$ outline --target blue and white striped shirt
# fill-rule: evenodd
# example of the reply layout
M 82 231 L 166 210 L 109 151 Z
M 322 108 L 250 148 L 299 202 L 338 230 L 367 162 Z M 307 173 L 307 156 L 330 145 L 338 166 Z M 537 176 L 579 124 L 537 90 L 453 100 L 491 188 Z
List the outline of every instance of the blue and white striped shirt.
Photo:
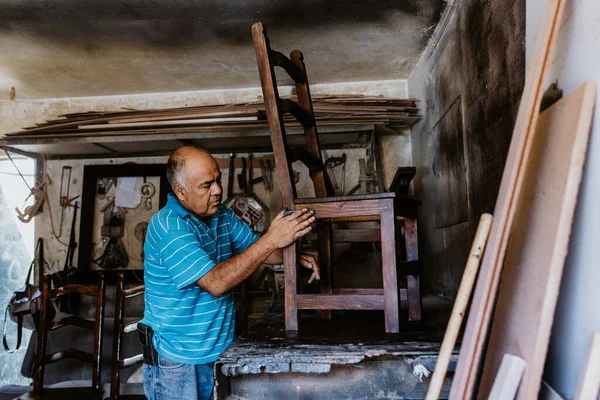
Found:
M 216 214 L 211 217 L 210 226 L 199 220 L 182 206 L 173 194 L 169 194 L 166 206 L 153 216 L 148 226 L 144 248 L 145 309 L 143 323 L 152 327 L 155 333 L 153 343 L 158 352 L 169 359 L 186 364 L 202 364 L 216 361 L 220 353 L 226 349 L 234 339 L 235 324 L 234 319 L 235 305 L 233 291 L 216 298 L 195 283 L 216 265 L 245 250 L 258 239 L 257 235 L 229 209 L 222 205 Z

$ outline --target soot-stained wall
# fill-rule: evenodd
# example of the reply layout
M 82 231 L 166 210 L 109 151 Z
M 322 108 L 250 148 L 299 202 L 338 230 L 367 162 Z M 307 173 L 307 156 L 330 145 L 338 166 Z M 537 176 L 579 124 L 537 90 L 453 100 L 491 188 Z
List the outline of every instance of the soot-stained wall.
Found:
M 412 128 L 411 137 L 414 164 L 419 169 L 414 182 L 414 192 L 423 202 L 420 212 L 420 256 L 423 263 L 422 284 L 426 290 L 450 297 L 455 297 L 480 215 L 493 210 L 524 84 L 525 68 L 525 0 L 458 0 L 448 6 L 444 16 L 409 80 L 409 95 L 422 100 L 421 107 L 424 111 L 424 119 Z

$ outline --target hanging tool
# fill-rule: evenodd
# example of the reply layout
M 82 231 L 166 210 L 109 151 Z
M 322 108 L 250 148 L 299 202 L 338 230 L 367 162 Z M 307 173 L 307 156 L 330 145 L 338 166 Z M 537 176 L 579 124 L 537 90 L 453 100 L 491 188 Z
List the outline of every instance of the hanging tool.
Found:
M 152 183 L 148 182 L 144 182 L 140 188 L 140 192 L 144 205 L 147 210 L 151 210 L 153 205 L 152 204 L 152 200 L 151 200 L 154 195 L 156 191 L 155 187 Z
M 263 180 L 265 190 L 272 192 L 273 190 L 272 169 L 273 170 L 271 159 L 261 159 L 259 163 Z
M 230 153 L 229 165 L 228 172 L 228 178 L 226 198 L 223 204 L 226 205 L 230 202 L 233 197 L 234 174 L 235 162 L 235 155 L 234 153 Z
M 341 192 L 341 194 L 344 194 L 345 177 L 345 171 L 346 155 L 344 152 L 341 157 L 329 157 L 325 162 L 325 167 L 327 171 L 328 175 L 335 190 Z M 338 184 L 335 174 L 333 169 L 340 166 L 342 167 L 341 180 L 341 185 Z
M 75 240 L 75 229 L 77 217 L 78 203 L 76 202 L 72 207 L 74 208 L 70 236 L 67 253 L 63 269 L 51 275 L 52 284 L 54 289 L 64 286 L 68 284 L 77 283 L 77 275 L 78 271 L 77 267 L 73 265 L 73 258 L 77 244 Z M 73 313 L 76 309 L 79 298 L 79 294 L 73 293 L 69 293 L 56 299 L 57 306 L 61 312 L 68 313 Z
M 59 227 L 58 238 L 60 238 L 62 234 L 62 228 L 63 226 L 65 209 L 68 207 L 72 207 L 71 203 L 79 197 L 79 195 L 73 197 L 69 197 L 71 177 L 72 167 L 70 166 L 63 166 L 61 174 L 60 194 L 59 201 L 61 208 L 61 217 Z M 66 177 L 66 183 L 64 182 Z

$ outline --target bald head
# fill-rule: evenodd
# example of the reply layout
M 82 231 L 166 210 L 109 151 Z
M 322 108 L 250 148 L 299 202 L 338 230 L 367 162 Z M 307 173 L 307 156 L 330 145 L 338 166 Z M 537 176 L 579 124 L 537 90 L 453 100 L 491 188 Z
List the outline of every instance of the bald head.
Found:
M 206 150 L 193 146 L 183 146 L 172 153 L 167 162 L 167 178 L 173 189 L 177 183 L 186 190 L 190 190 L 188 181 L 185 172 L 187 161 L 194 161 L 199 159 L 204 162 L 215 159 Z
M 178 149 L 171 155 L 167 163 L 167 177 L 179 202 L 189 211 L 200 218 L 215 214 L 219 209 L 222 193 L 221 174 L 217 161 L 205 150 L 191 146 L 186 146 Z

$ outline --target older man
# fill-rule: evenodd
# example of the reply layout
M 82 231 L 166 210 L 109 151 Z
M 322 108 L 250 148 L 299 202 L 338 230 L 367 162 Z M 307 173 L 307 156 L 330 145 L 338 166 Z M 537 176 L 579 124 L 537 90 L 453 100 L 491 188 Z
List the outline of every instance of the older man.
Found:
M 234 296 L 231 289 L 248 277 L 263 263 L 282 264 L 282 249 L 310 231 L 314 216 L 306 209 L 286 217 L 281 213 L 273 220 L 268 231 L 260 238 L 230 210 L 221 204 L 222 195 L 221 172 L 215 159 L 207 151 L 186 145 L 172 154 L 167 163 L 167 176 L 174 193 L 168 195 L 167 205 L 152 217 L 148 228 L 144 249 L 145 311 L 142 323 L 152 328 L 154 333 L 151 342 L 157 354 L 149 364 L 144 365 L 144 390 L 148 399 L 212 399 L 213 363 L 234 339 Z M 320 274 L 315 256 L 304 254 L 300 258 L 301 264 L 313 270 L 311 281 Z

